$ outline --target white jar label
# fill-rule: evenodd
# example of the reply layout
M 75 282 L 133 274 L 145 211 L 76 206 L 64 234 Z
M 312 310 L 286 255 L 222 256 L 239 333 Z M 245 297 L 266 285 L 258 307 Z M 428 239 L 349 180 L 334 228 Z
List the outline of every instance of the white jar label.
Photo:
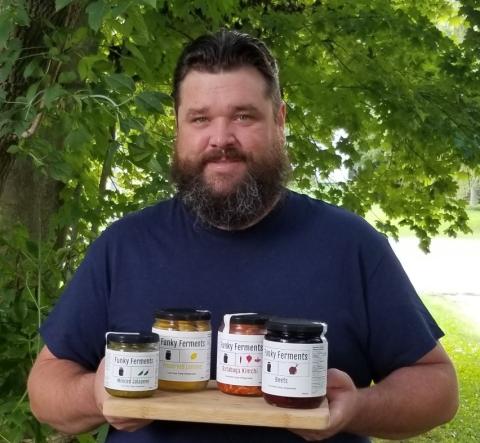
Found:
M 186 331 L 172 331 L 153 328 L 151 330 L 159 335 L 159 347 L 160 351 L 159 358 L 159 380 L 188 382 L 209 380 L 210 374 L 211 336 L 211 331 L 192 332 Z
M 218 332 L 217 359 L 217 381 L 226 384 L 245 386 L 261 386 L 263 343 L 264 335 L 243 335 Z
M 264 340 L 262 375 L 262 391 L 268 394 L 287 397 L 314 397 L 326 395 L 326 382 L 328 350 L 328 344 L 326 340 L 322 343 L 309 344 L 283 343 Z
M 107 348 L 105 352 L 105 373 L 104 386 L 107 388 L 126 391 L 140 391 L 153 390 L 157 389 L 158 381 L 158 351 L 142 352 L 133 352 L 112 350 Z

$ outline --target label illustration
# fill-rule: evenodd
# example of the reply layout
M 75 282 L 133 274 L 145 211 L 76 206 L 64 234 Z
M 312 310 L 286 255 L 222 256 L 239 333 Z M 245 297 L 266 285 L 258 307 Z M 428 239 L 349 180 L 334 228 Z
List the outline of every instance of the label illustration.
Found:
M 209 380 L 210 374 L 211 331 L 194 332 L 184 331 L 168 331 L 155 328 L 151 330 L 159 335 L 159 379 L 169 381 L 200 381 Z
M 218 332 L 217 357 L 217 381 L 227 384 L 246 386 L 260 386 L 262 377 L 263 335 L 243 335 Z
M 106 388 L 130 391 L 138 391 L 153 390 L 157 388 L 158 378 L 158 351 L 146 352 L 133 352 L 117 351 L 106 349 L 105 358 L 105 376 L 104 385 Z
M 262 379 L 262 391 L 271 395 L 294 397 L 313 397 L 326 395 L 326 382 L 328 347 L 326 339 L 324 343 L 306 344 L 279 343 L 265 340 L 263 352 Z

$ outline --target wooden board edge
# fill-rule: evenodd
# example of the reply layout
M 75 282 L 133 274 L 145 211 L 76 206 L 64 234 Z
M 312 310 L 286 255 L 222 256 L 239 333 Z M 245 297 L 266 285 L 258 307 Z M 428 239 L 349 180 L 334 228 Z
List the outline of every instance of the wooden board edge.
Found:
M 238 410 L 228 409 L 219 404 L 218 409 L 212 408 L 198 411 L 190 409 L 187 417 L 179 413 L 178 405 L 171 405 L 164 403 L 155 407 L 148 405 L 137 405 L 133 408 L 129 402 L 136 400 L 126 400 L 111 397 L 104 404 L 103 411 L 105 415 L 110 416 L 186 422 L 222 424 L 248 426 L 276 427 L 298 429 L 321 430 L 327 428 L 329 421 L 328 404 L 326 399 L 314 417 L 310 414 L 303 416 L 301 410 L 293 409 L 274 408 L 270 410 L 267 409 L 260 414 L 256 411 L 249 412 L 248 409 L 242 412 L 242 418 L 238 414 Z

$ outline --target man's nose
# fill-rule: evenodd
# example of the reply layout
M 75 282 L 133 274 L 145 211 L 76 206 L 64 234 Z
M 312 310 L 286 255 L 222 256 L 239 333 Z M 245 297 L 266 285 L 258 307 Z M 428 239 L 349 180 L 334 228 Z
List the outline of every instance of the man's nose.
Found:
M 211 147 L 220 148 L 233 145 L 235 142 L 235 137 L 231 126 L 227 120 L 220 119 L 215 122 L 215 124 L 211 125 L 210 144 Z

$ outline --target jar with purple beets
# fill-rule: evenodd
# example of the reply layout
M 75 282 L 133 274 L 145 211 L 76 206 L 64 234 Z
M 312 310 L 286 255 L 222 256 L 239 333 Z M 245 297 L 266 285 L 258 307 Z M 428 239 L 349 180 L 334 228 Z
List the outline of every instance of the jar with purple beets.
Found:
M 267 332 L 264 339 L 263 347 L 262 390 L 264 398 L 268 403 L 281 407 L 306 409 L 319 407 L 326 394 L 328 344 L 325 336 L 327 329 L 326 323 L 302 319 L 276 317 L 269 320 L 266 325 Z

